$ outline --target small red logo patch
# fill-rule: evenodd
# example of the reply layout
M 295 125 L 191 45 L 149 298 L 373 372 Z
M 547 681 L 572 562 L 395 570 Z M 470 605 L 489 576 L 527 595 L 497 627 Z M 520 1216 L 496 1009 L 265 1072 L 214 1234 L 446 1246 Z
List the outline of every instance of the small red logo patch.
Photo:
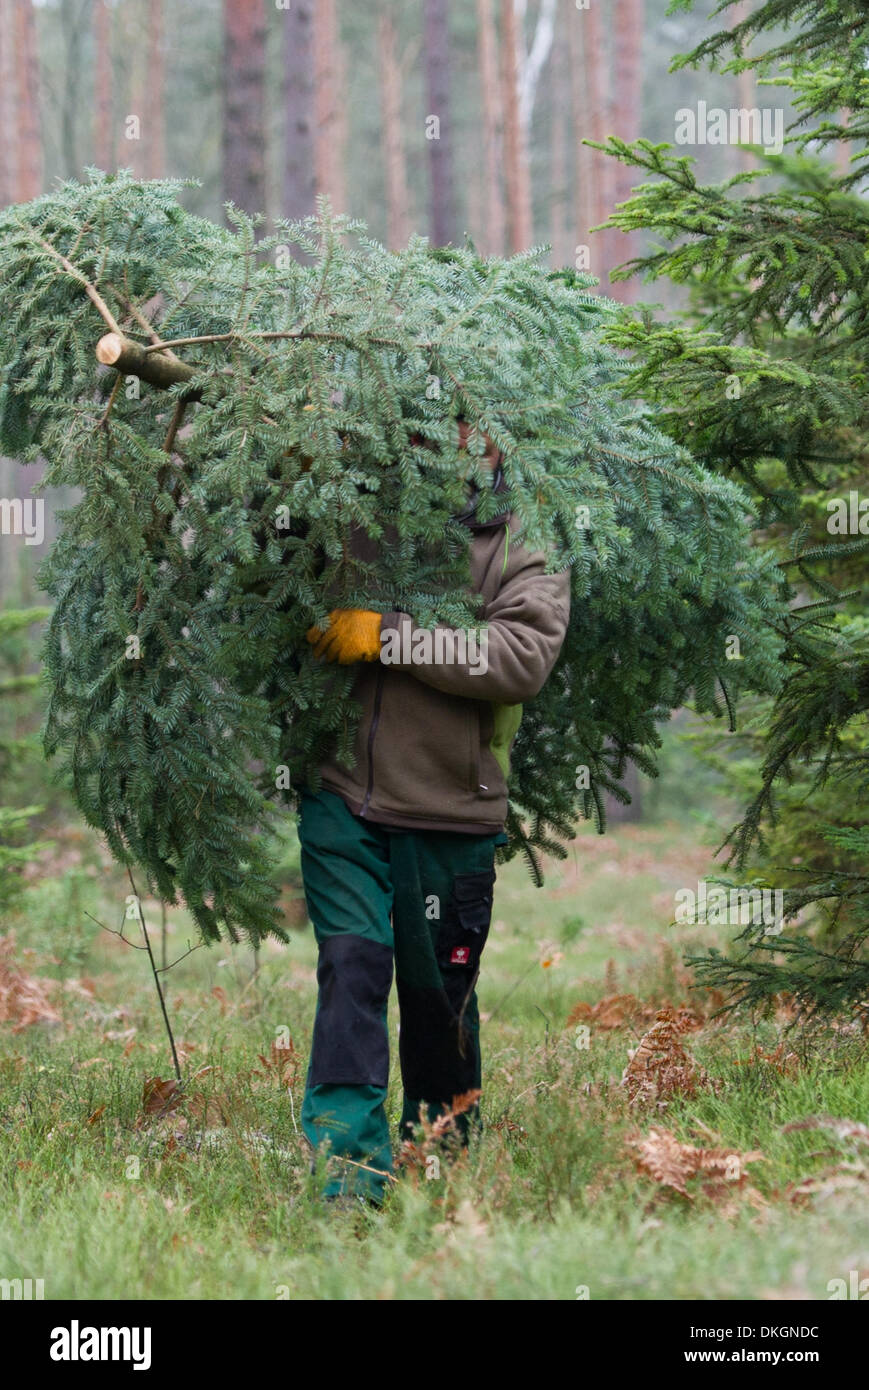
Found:
M 460 946 L 453 949 L 450 960 L 454 964 L 464 964 L 468 962 L 470 952 L 468 947 Z

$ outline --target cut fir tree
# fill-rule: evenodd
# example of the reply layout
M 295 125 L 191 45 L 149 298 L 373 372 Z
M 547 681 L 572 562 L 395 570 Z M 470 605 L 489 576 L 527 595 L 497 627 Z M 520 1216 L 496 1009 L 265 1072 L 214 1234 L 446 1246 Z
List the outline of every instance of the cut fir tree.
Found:
M 230 231 L 188 214 L 179 203 L 182 185 L 93 174 L 0 218 L 0 443 L 9 454 L 49 460 L 46 482 L 80 488 L 42 575 L 55 606 L 44 651 L 49 700 L 44 742 L 68 772 L 78 805 L 122 862 L 143 868 L 150 888 L 168 902 L 185 900 L 205 939 L 280 933 L 266 831 L 289 798 L 275 770 L 315 782 L 317 764 L 330 746 L 349 759 L 354 725 L 351 670 L 317 662 L 304 634 L 335 606 L 407 611 L 421 625 L 477 626 L 468 580 L 468 530 L 456 521 L 474 482 L 481 521 L 512 507 L 525 543 L 546 553 L 551 570 L 571 567 L 573 616 L 558 666 L 541 694 L 527 706 L 514 750 L 507 856 L 522 850 L 539 877 L 537 849 L 561 855 L 580 815 L 601 817 L 601 791 L 617 794 L 629 759 L 653 772 L 657 722 L 693 694 L 699 708 L 721 715 L 742 690 L 776 687 L 782 586 L 771 561 L 746 545 L 747 499 L 739 487 L 706 471 L 615 390 L 626 366 L 600 336 L 615 309 L 572 272 L 547 272 L 536 255 L 483 260 L 472 247 L 433 249 L 420 237 L 396 254 L 371 241 L 361 225 L 328 213 L 257 240 L 255 224 L 238 214 Z M 375 563 L 358 560 L 345 543 L 352 526 L 373 538 L 394 537 Z M 507 493 L 494 497 L 483 455 L 488 438 L 501 450 Z M 304 266 L 289 252 L 293 241 L 309 254 Z

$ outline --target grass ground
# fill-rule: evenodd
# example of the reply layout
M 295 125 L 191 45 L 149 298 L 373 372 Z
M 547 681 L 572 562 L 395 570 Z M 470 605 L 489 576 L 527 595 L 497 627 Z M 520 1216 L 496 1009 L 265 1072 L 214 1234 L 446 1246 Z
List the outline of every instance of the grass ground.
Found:
M 86 913 L 117 927 L 126 889 L 120 874 L 72 836 L 33 885 L 14 929 L 13 968 L 42 981 L 59 1020 L 0 1030 L 0 1278 L 43 1278 L 46 1298 L 295 1299 L 828 1299 L 830 1280 L 869 1277 L 869 1132 L 786 1127 L 820 1115 L 861 1122 L 869 1118 L 867 1040 L 845 1026 L 801 1042 L 785 1032 L 787 1010 L 767 1021 L 713 1021 L 681 963 L 685 948 L 715 942 L 711 927 L 670 927 L 674 892 L 711 871 L 710 857 L 689 827 L 670 825 L 580 836 L 564 864 L 551 864 L 545 889 L 535 890 L 518 862 L 501 869 L 480 988 L 484 1055 L 484 1135 L 468 1155 L 440 1156 L 424 1142 L 419 1163 L 403 1169 L 382 1214 L 324 1213 L 297 1124 L 315 999 L 315 949 L 310 929 L 297 929 L 289 946 L 264 946 L 255 976 L 249 949 L 196 949 L 166 976 L 168 1001 L 192 1095 L 166 1116 L 145 1111 L 144 1080 L 172 1074 L 145 958 L 96 926 Z M 632 1103 L 620 1080 L 630 1053 L 665 1003 L 695 1012 L 681 1041 L 710 1080 L 661 1104 Z M 682 1144 L 724 1155 L 678 1192 L 665 1184 Z M 182 915 L 170 912 L 169 957 L 183 953 L 189 929 Z M 388 1107 L 397 1121 L 401 1094 L 394 1076 Z M 675 1137 L 669 1148 L 648 1137 L 663 1130 Z M 160 922 L 155 903 L 144 902 L 146 921 Z

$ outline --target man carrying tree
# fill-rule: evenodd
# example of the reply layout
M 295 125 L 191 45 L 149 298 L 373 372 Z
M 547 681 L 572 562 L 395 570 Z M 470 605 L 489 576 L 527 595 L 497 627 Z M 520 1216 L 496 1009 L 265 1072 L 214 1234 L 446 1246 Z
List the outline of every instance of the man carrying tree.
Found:
M 495 847 L 505 843 L 510 748 L 526 701 L 537 695 L 555 664 L 567 629 L 570 600 L 569 570 L 547 575 L 544 556 L 510 540 L 518 525 L 510 511 L 480 522 L 473 493 L 460 519 L 470 530 L 471 591 L 479 596 L 483 661 L 472 659 L 473 643 L 428 643 L 407 614 L 335 609 L 325 632 L 313 627 L 307 635 L 318 657 L 343 664 L 359 663 L 353 694 L 362 707 L 351 768 L 329 759 L 320 767 L 321 791 L 302 793 L 299 828 L 306 899 L 319 947 L 319 994 L 302 1120 L 305 1133 L 315 1149 L 326 1143 L 342 1165 L 324 1189 L 327 1199 L 353 1194 L 380 1204 L 392 1165 L 386 1099 L 389 1062 L 387 1003 L 395 964 L 400 1017 L 399 1053 L 404 1094 L 400 1135 L 411 1139 L 422 1112 L 432 1121 L 462 1096 L 468 1108 L 456 1118 L 464 1143 L 479 1111 L 466 1097 L 481 1088 L 479 1019 L 475 988 L 492 913 Z M 486 454 L 496 494 L 505 490 L 500 454 L 489 440 Z M 374 558 L 376 542 L 355 530 L 350 543 L 360 559 Z M 460 421 L 460 444 L 466 446 L 469 428 Z
M 786 602 L 777 557 L 747 545 L 746 493 L 695 461 L 622 392 L 626 364 L 605 341 L 612 308 L 573 271 L 550 271 L 529 257 L 482 259 L 473 247 L 432 248 L 421 238 L 394 254 L 325 209 L 300 236 L 311 264 L 252 256 L 253 228 L 223 229 L 184 212 L 179 184 L 98 175 L 0 215 L 0 446 L 10 457 L 50 459 L 45 484 L 82 488 L 41 573 L 40 586 L 56 600 L 44 649 L 49 697 L 43 747 L 120 864 L 139 867 L 155 897 L 185 906 L 204 941 L 283 938 L 276 888 L 275 815 L 298 799 L 308 904 L 320 946 L 320 994 L 303 1119 L 309 1140 L 345 1160 L 326 1191 L 336 1196 L 354 1185 L 377 1201 L 389 1180 L 387 1000 L 394 960 L 402 1018 L 403 1131 L 461 1098 L 465 1138 L 480 1077 L 475 982 L 491 914 L 495 850 L 522 855 L 540 884 L 537 850 L 559 856 L 582 816 L 604 826 L 603 793 L 617 795 L 630 762 L 653 775 L 661 712 L 686 704 L 717 718 L 747 691 L 776 694 Z M 475 458 L 489 433 L 509 458 L 509 488 L 490 445 L 495 480 Z M 741 661 L 727 660 L 731 635 L 740 634 Z M 468 431 L 454 433 L 458 410 L 468 414 Z

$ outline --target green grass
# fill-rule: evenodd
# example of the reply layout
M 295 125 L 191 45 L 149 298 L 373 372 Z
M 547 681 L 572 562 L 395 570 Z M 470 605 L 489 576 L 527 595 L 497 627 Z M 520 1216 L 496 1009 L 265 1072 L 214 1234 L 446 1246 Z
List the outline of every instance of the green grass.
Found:
M 166 976 L 169 1007 L 188 1073 L 210 1067 L 190 1088 L 211 1097 L 211 1105 L 158 1120 L 142 1112 L 144 1078 L 172 1073 L 145 957 L 93 925 L 87 912 L 117 928 L 127 887 L 117 869 L 96 859 L 87 839 L 59 848 L 52 875 L 33 883 L 15 927 L 17 963 L 31 975 L 54 978 L 61 1023 L 0 1030 L 0 1278 L 44 1278 L 47 1298 L 573 1299 L 583 1285 L 593 1299 L 827 1298 L 829 1280 L 869 1274 L 869 1150 L 819 1130 L 784 1131 L 787 1124 L 821 1113 L 864 1121 L 869 1113 L 867 1041 L 846 1027 L 785 1044 L 797 1054 L 785 1073 L 769 1062 L 747 1063 L 757 1044 L 772 1052 L 783 1035 L 782 1022 L 713 1021 L 686 1037 L 686 1046 L 721 1086 L 651 1112 L 632 1109 L 618 1083 L 640 1028 L 592 1029 L 589 1049 L 579 1049 L 567 1015 L 577 1003 L 628 991 L 651 1003 L 697 1004 L 681 960 L 684 949 L 716 940 L 712 928 L 670 928 L 674 892 L 710 870 L 708 854 L 689 829 L 667 826 L 580 837 L 565 864 L 551 864 L 546 889 L 534 890 L 518 863 L 501 869 L 480 990 L 484 1054 L 483 1137 L 468 1154 L 442 1160 L 438 1178 L 405 1171 L 383 1212 L 369 1217 L 324 1212 L 297 1124 L 315 999 L 315 950 L 310 928 L 295 930 L 289 947 L 265 946 L 256 978 L 249 949 L 224 947 L 196 950 Z M 695 1145 L 764 1153 L 746 1181 L 759 1196 L 734 1190 L 725 1210 L 699 1191 L 692 1202 L 667 1194 L 637 1170 L 628 1141 L 656 1127 Z M 291 1095 L 258 1059 L 287 1030 L 301 1056 Z M 796 1205 L 788 1186 L 838 1166 L 841 1180 Z M 182 913 L 170 912 L 170 958 L 184 952 L 189 930 Z M 401 1093 L 394 1075 L 388 1107 L 397 1122 Z M 156 904 L 145 902 L 146 920 L 159 923 Z

